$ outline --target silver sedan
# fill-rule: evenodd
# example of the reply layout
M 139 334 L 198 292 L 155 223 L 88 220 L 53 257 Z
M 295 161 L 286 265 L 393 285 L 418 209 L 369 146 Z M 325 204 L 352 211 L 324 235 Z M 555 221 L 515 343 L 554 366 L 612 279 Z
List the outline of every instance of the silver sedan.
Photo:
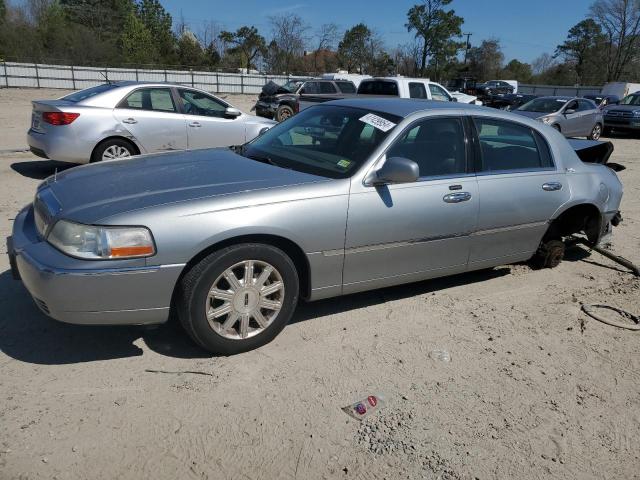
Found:
M 26 137 L 31 151 L 41 157 L 76 163 L 87 163 L 126 157 L 139 154 L 179 150 L 190 150 L 244 144 L 272 126 L 275 122 L 246 114 L 219 98 L 204 91 L 179 85 L 131 82 L 120 82 L 101 85 L 76 92 L 56 100 L 33 101 L 31 127 Z
M 272 340 L 291 318 L 299 299 L 314 300 L 528 260 L 538 267 L 557 267 L 564 255 L 563 237 L 580 233 L 594 245 L 617 224 L 623 188 L 614 171 L 602 164 L 584 163 L 577 155 L 606 164 L 611 148 L 606 144 L 581 140 L 573 146 L 552 127 L 503 111 L 447 102 L 371 98 L 335 101 L 308 108 L 241 147 L 176 153 L 95 164 L 67 170 L 40 184 L 33 203 L 17 214 L 8 249 L 11 265 L 44 313 L 64 322 L 91 324 L 149 324 L 166 322 L 172 310 L 195 342 L 216 353 L 231 354 L 253 349 Z
M 583 98 L 560 96 L 548 96 L 536 98 L 513 110 L 514 113 L 536 119 L 558 130 L 566 137 L 585 137 L 591 140 L 598 140 L 603 130 L 604 122 L 602 112 L 593 101 Z

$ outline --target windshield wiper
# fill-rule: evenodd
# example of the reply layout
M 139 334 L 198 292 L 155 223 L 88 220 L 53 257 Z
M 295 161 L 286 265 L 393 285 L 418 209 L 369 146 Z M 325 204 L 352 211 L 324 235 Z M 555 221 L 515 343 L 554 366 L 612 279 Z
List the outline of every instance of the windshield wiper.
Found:
M 272 159 L 271 158 L 266 156 L 250 155 L 246 155 L 246 158 L 249 158 L 253 160 L 260 161 L 258 162 L 269 164 L 278 167 L 287 169 L 291 169 L 290 167 L 284 166 L 276 162 Z

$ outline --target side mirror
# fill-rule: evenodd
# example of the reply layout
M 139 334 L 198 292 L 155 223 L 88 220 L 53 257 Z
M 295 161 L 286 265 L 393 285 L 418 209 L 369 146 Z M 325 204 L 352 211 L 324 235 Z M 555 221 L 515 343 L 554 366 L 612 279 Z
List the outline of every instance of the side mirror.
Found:
M 386 159 L 381 168 L 369 174 L 365 180 L 365 184 L 377 186 L 378 185 L 415 182 L 419 177 L 419 168 L 416 162 L 407 158 L 399 157 L 392 157 Z
M 243 114 L 242 113 L 239 109 L 232 107 L 227 107 L 225 110 L 225 117 L 230 118 L 236 118 Z
M 565 115 L 567 115 L 571 114 L 576 113 L 576 110 L 571 108 L 570 109 L 566 109 L 564 112 Z
M 451 98 L 450 96 L 450 101 L 453 102 L 458 102 L 458 99 L 457 98 L 452 96 Z

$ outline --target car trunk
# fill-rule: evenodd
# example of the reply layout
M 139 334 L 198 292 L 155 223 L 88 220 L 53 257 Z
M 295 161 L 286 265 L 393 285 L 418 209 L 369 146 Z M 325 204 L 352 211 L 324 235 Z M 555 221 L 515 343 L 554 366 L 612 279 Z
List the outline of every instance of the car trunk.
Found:
M 39 133 L 46 133 L 51 125 L 43 121 L 42 116 L 43 112 L 61 112 L 66 111 L 65 108 L 76 104 L 70 101 L 60 99 L 58 100 L 40 100 L 32 101 L 32 106 L 31 129 Z
M 578 139 L 568 139 L 570 144 L 580 159 L 582 161 L 586 163 L 594 163 L 606 165 L 614 149 L 613 144 L 608 141 L 604 142 Z

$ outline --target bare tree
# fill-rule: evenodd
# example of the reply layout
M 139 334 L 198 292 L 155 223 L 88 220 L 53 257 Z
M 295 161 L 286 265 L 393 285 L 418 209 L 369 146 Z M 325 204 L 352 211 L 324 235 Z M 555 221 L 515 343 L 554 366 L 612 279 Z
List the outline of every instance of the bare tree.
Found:
M 318 74 L 318 56 L 326 51 L 330 51 L 335 49 L 339 38 L 338 27 L 335 23 L 328 23 L 320 26 L 316 33 L 316 48 L 313 53 L 314 59 L 313 66 L 314 64 L 314 72 Z
M 590 17 L 600 24 L 608 40 L 607 45 L 607 80 L 612 81 L 620 79 L 624 72 L 630 65 L 640 49 L 640 0 L 595 0 L 590 9 Z
M 557 65 L 557 60 L 553 56 L 548 53 L 544 53 L 533 60 L 532 65 L 533 75 L 540 75 Z
M 309 28 L 300 16 L 295 15 L 282 15 L 269 17 L 273 33 L 273 37 L 270 45 L 272 69 L 283 72 L 287 74 L 291 73 L 294 61 L 298 58 L 302 57 L 307 40 L 307 32 Z

